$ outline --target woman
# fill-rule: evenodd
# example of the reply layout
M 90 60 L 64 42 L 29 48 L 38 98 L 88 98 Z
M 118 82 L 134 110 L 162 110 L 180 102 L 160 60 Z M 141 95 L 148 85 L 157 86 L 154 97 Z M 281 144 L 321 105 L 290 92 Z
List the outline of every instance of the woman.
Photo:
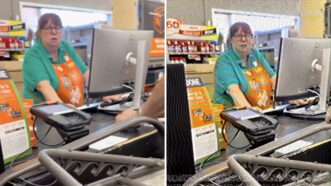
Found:
M 66 42 L 62 41 L 62 23 L 58 15 L 54 14 L 44 14 L 39 18 L 38 29 L 36 35 L 37 39 L 33 47 L 26 52 L 23 65 L 24 79 L 24 97 L 27 99 L 33 99 L 35 104 L 46 101 L 51 102 L 68 103 L 77 106 L 84 104 L 84 83 L 88 76 L 88 72 L 87 68 L 80 57 L 77 54 L 73 48 Z
M 275 79 L 276 75 L 263 55 L 253 47 L 254 43 L 253 34 L 251 29 L 247 23 L 237 22 L 231 26 L 229 34 L 229 49 L 220 57 L 216 67 L 216 77 L 215 100 L 216 103 L 222 104 L 226 107 L 230 107 L 234 106 L 239 107 L 257 107 L 260 109 L 266 109 L 273 106 L 273 88 L 275 84 Z

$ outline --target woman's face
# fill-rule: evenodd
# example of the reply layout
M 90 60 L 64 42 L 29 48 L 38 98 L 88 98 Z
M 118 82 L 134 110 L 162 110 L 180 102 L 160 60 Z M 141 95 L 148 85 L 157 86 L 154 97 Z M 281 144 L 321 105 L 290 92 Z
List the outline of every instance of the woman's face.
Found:
M 45 26 L 42 30 L 41 28 L 40 37 L 42 42 L 45 46 L 47 48 L 59 48 L 62 38 L 62 28 L 59 26 L 57 26 L 50 21 L 45 25 Z
M 249 55 L 250 52 L 254 45 L 254 40 L 252 36 L 252 35 L 244 33 L 242 30 L 243 29 L 239 29 L 234 35 L 231 39 L 232 46 L 241 56 L 245 56 Z

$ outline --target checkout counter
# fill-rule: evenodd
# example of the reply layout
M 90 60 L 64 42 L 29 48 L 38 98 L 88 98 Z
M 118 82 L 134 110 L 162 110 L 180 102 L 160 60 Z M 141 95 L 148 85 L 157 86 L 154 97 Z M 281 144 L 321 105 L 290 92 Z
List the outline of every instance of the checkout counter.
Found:
M 283 185 L 290 186 L 294 185 L 315 184 L 317 177 L 319 180 L 317 185 L 330 184 L 329 180 L 330 176 L 327 172 L 331 171 L 331 159 L 328 155 L 330 148 L 331 125 L 322 121 L 297 119 L 282 115 L 274 116 L 279 122 L 276 132 L 276 136 L 275 140 L 271 142 L 251 150 L 247 149 L 240 150 L 229 148 L 227 149 L 220 160 L 211 164 L 206 168 L 198 172 L 186 181 L 184 185 L 190 186 L 199 185 L 225 185 L 229 184 L 238 185 L 244 183 L 248 185 Z M 303 140 L 311 144 L 292 151 L 287 149 L 287 154 L 279 154 L 279 149 L 288 145 L 299 141 Z M 247 139 L 242 134 L 233 144 L 239 144 L 248 143 Z
M 114 116 L 98 112 L 90 112 L 93 118 L 89 126 L 90 134 L 56 149 L 47 149 L 41 146 L 33 150 L 33 156 L 26 160 L 24 160 L 12 167 L 7 167 L 4 173 L 0 174 L 0 185 L 13 185 L 17 184 L 28 185 L 34 185 L 31 183 L 42 185 L 104 185 L 108 184 L 147 185 L 164 182 L 164 128 L 162 123 L 150 118 L 142 117 L 123 123 L 114 124 Z M 91 152 L 89 145 L 109 136 L 113 135 L 127 138 L 127 140 L 99 153 Z M 58 135 L 54 132 L 48 136 L 48 141 L 57 141 Z M 44 123 L 37 123 L 38 127 Z

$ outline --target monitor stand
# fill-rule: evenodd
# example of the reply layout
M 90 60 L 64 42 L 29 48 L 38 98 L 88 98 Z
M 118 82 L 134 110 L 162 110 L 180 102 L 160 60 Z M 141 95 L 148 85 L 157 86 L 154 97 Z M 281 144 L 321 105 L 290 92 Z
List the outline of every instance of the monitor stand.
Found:
M 328 101 L 330 93 L 329 93 L 331 78 L 331 68 L 330 70 L 331 64 L 330 66 L 331 58 L 331 49 L 329 48 L 324 48 L 326 49 L 321 49 L 322 54 L 322 58 L 321 65 L 317 59 L 315 59 L 312 63 L 312 70 L 315 71 L 320 71 L 321 73 L 320 90 L 319 101 L 317 105 L 312 105 L 312 106 L 295 109 L 287 110 L 285 108 L 284 112 L 290 115 L 294 115 L 296 117 L 300 117 L 300 115 L 304 117 L 310 116 L 325 115 L 326 112 L 328 107 Z

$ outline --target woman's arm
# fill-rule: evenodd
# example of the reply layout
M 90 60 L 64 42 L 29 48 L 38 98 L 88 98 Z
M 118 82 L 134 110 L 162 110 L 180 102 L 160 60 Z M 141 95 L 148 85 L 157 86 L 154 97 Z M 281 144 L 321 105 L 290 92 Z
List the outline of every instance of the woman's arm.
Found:
M 159 81 L 155 86 L 152 91 L 151 95 L 146 102 L 142 105 L 140 113 L 132 108 L 130 108 L 124 111 L 116 116 L 116 122 L 122 122 L 128 120 L 129 120 L 140 115 L 149 117 L 156 118 L 161 116 L 164 115 L 164 99 L 165 91 L 164 82 L 164 78 L 163 78 L 159 80 Z
M 42 93 L 44 97 L 47 102 L 52 102 L 61 103 L 63 102 L 59 97 L 58 95 L 50 84 L 49 81 L 45 80 L 43 80 L 38 83 L 37 87 L 36 87 L 38 91 Z
M 150 117 L 155 118 L 159 117 L 164 114 L 164 90 L 165 92 L 164 85 L 164 78 L 163 78 L 159 80 L 159 81 L 155 86 L 152 91 L 151 95 L 148 99 L 143 105 L 141 109 L 141 115 Z
M 248 101 L 243 93 L 240 88 L 239 85 L 233 84 L 234 85 L 230 85 L 228 89 L 228 92 L 232 98 L 236 107 L 242 108 L 243 107 L 251 107 L 251 105 Z

